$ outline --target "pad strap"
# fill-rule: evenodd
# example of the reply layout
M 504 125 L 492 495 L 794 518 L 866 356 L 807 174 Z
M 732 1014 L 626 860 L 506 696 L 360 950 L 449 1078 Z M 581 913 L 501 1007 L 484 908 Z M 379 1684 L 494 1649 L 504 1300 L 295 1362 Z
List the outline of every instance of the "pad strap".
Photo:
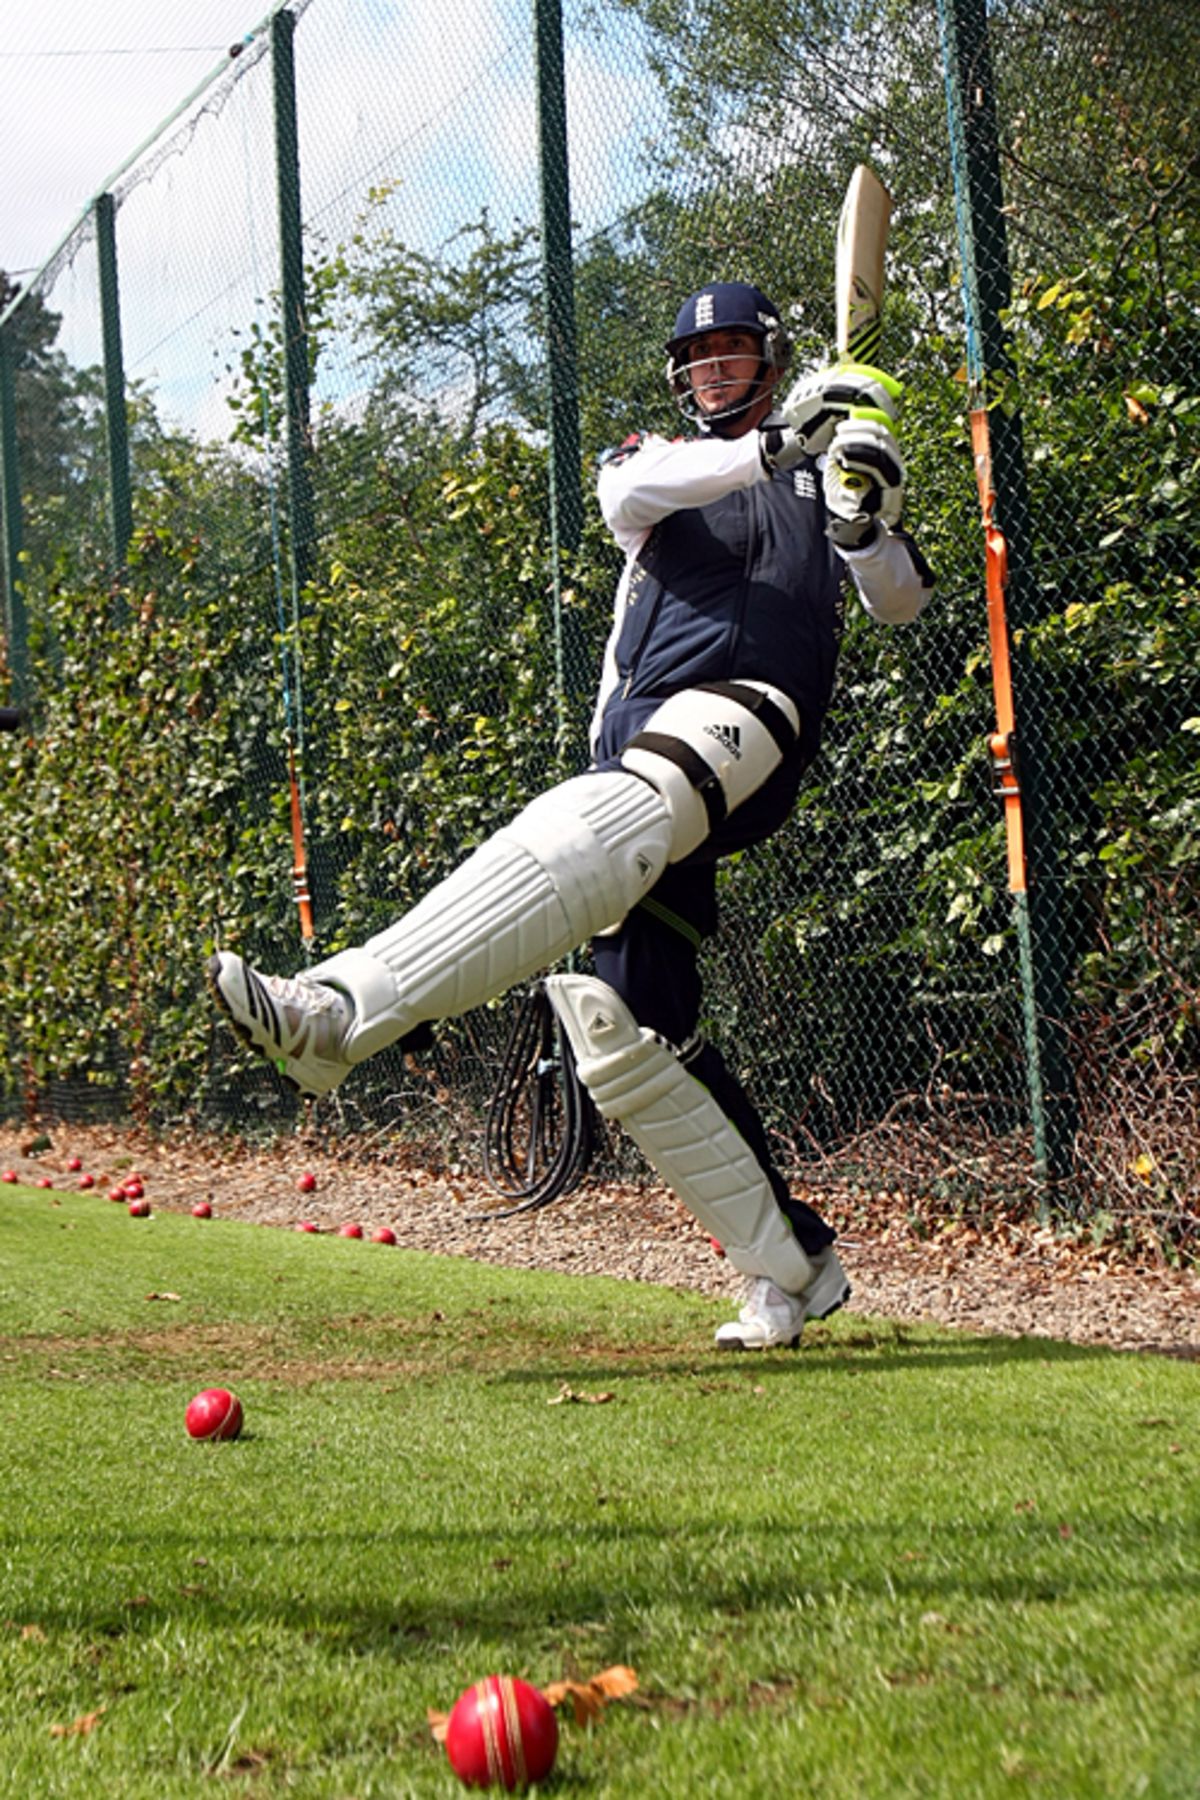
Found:
M 625 748 L 646 750 L 674 764 L 684 773 L 704 804 L 710 832 L 716 829 L 727 816 L 728 804 L 724 788 L 719 776 L 698 752 L 680 738 L 651 730 L 643 730 L 630 739 Z

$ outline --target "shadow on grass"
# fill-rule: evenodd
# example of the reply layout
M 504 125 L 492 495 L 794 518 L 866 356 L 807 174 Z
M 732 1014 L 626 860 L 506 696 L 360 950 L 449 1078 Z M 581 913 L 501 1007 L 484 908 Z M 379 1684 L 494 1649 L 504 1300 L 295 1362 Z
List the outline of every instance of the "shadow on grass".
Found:
M 254 1525 L 203 1529 L 204 1571 L 192 1585 L 123 1602 L 79 1597 L 63 1610 L 46 1600 L 21 1625 L 115 1638 L 155 1635 L 168 1619 L 252 1631 L 266 1625 L 378 1646 L 391 1643 L 402 1656 L 459 1634 L 507 1640 L 524 1631 L 601 1629 L 620 1642 L 664 1604 L 696 1621 L 728 1621 L 801 1608 L 815 1629 L 854 1611 L 935 1616 L 951 1630 L 979 1631 L 970 1614 L 975 1607 L 1076 1606 L 1092 1600 L 1140 1616 L 1149 1600 L 1200 1602 L 1200 1571 L 1194 1559 L 1194 1526 L 1189 1520 L 1087 1516 L 1066 1536 L 1055 1513 L 948 1522 L 916 1514 L 872 1524 L 836 1522 L 810 1511 L 785 1520 L 713 1518 L 670 1526 L 586 1517 L 588 1501 L 581 1497 L 579 1515 L 519 1523 L 488 1517 L 470 1529 L 399 1522 L 387 1529 L 315 1528 L 309 1541 Z M 453 1551 L 455 1570 L 425 1583 L 438 1591 L 416 1597 L 402 1582 L 372 1580 L 379 1570 L 427 1569 Z M 279 1582 L 246 1584 L 222 1572 L 242 1566 L 251 1544 L 257 1557 L 268 1551 Z M 198 1546 L 196 1530 L 154 1532 L 154 1552 L 186 1560 Z M 105 1561 L 146 1550 L 144 1532 L 105 1532 Z M 79 1554 L 79 1533 L 38 1535 L 41 1555 Z M 360 1588 L 380 1587 L 374 1595 L 346 1593 L 346 1570 L 353 1568 Z M 1131 1559 L 1130 1532 L 1139 1538 L 1136 1563 Z M 797 1548 L 811 1552 L 798 1567 Z
M 947 1339 L 909 1338 L 901 1328 L 870 1329 L 857 1326 L 836 1334 L 806 1335 L 797 1351 L 709 1351 L 693 1357 L 655 1359 L 642 1369 L 631 1369 L 630 1361 L 603 1360 L 602 1349 L 552 1367 L 544 1363 L 490 1374 L 492 1381 L 515 1384 L 627 1378 L 632 1374 L 648 1379 L 685 1376 L 727 1380 L 748 1376 L 759 1382 L 801 1378 L 815 1368 L 897 1373 L 964 1368 L 997 1368 L 1017 1364 L 1064 1364 L 1112 1359 L 1114 1353 L 1101 1347 L 1033 1337 L 966 1336 L 959 1334 Z

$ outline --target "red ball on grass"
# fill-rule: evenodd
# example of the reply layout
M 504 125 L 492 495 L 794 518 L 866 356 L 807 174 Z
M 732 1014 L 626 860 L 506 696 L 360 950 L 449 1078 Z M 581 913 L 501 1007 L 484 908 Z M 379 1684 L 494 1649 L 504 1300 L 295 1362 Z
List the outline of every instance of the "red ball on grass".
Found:
M 338 1232 L 339 1236 L 347 1238 L 361 1239 L 363 1235 L 362 1226 L 355 1222 L 347 1222 L 339 1227 Z
M 144 1218 L 151 1216 L 151 1205 L 149 1200 L 140 1197 L 128 1200 L 128 1211 L 131 1217 Z
M 187 1432 L 193 1439 L 207 1441 L 235 1439 L 241 1432 L 244 1420 L 242 1403 L 231 1391 L 223 1388 L 210 1388 L 202 1391 L 193 1398 L 186 1409 L 185 1420 Z
M 210 1203 L 207 1200 L 198 1202 L 192 1206 L 191 1211 L 193 1217 L 200 1219 L 206 1219 L 211 1217 L 213 1209 Z
M 5 1169 L 0 1176 L 0 1181 L 7 1183 L 17 1183 L 18 1179 L 16 1172 L 10 1169 Z
M 474 1684 L 459 1697 L 449 1717 L 445 1742 L 450 1763 L 465 1785 L 477 1787 L 498 1786 L 513 1791 L 540 1781 L 550 1773 L 557 1753 L 558 1727 L 553 1708 L 540 1691 L 518 1678 L 493 1674 Z
M 395 1233 L 390 1227 L 384 1226 L 374 1229 L 371 1235 L 371 1241 L 380 1244 L 395 1245 L 397 1241 Z

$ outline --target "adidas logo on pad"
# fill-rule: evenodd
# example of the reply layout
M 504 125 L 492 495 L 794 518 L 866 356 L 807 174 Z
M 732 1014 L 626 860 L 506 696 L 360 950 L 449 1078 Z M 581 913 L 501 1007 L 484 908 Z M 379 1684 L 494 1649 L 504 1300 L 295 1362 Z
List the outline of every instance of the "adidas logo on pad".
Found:
M 740 739 L 740 728 L 731 724 L 704 725 L 703 730 L 715 740 L 736 759 L 740 759 L 741 754 Z

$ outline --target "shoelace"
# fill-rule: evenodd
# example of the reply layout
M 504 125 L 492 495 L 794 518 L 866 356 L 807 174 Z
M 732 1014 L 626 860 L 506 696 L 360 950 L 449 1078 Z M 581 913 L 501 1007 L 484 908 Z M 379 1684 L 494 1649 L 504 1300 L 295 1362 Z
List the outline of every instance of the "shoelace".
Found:
M 277 976 L 260 977 L 276 1001 L 285 1006 L 295 1006 L 305 1013 L 323 1012 L 342 1007 L 341 997 L 331 989 L 297 978 Z

